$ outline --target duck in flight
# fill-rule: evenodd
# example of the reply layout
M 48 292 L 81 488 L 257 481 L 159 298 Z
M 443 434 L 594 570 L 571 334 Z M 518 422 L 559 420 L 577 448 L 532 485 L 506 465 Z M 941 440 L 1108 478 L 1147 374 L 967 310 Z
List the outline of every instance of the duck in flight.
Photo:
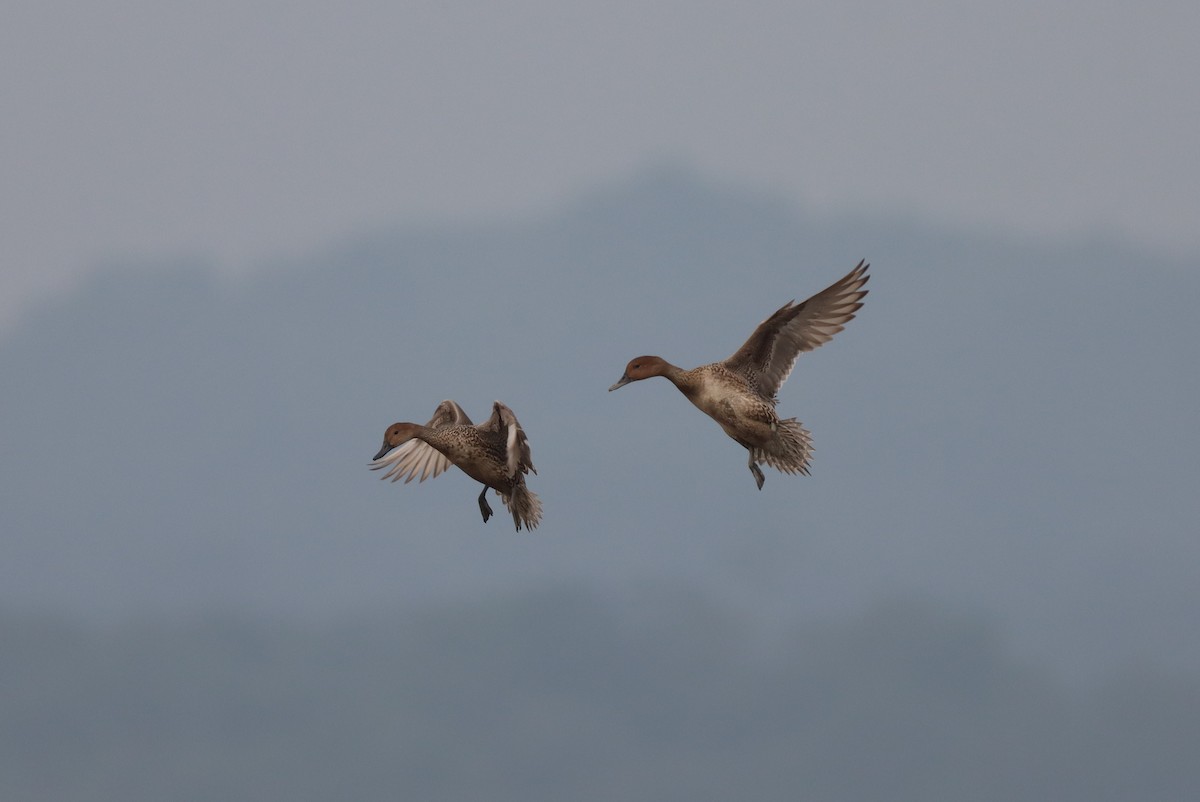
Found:
M 777 392 L 789 375 L 799 354 L 820 347 L 841 330 L 863 305 L 869 265 L 863 260 L 843 278 L 799 304 L 788 302 L 759 325 L 747 341 L 730 358 L 685 371 L 657 356 L 639 356 L 630 361 L 620 379 L 610 388 L 610 392 L 633 382 L 661 375 L 669 380 L 697 407 L 716 421 L 726 434 L 749 451 L 749 469 L 760 491 L 765 480 L 759 464 L 766 464 L 784 473 L 808 475 L 812 451 L 811 434 L 794 418 L 780 419 L 776 412 Z
M 485 524 L 494 512 L 485 498 L 488 488 L 494 489 L 512 514 L 517 531 L 537 528 L 542 516 L 542 506 L 538 497 L 525 485 L 525 474 L 536 473 L 526 435 L 511 409 L 499 401 L 494 402 L 491 418 L 476 426 L 460 406 L 450 399 L 439 404 L 430 420 L 425 425 L 403 422 L 394 423 L 386 430 L 383 443 L 370 466 L 372 470 L 387 469 L 381 478 L 409 482 L 416 477 L 420 483 L 430 476 L 435 477 L 454 464 L 484 486 L 478 498 L 479 507 Z

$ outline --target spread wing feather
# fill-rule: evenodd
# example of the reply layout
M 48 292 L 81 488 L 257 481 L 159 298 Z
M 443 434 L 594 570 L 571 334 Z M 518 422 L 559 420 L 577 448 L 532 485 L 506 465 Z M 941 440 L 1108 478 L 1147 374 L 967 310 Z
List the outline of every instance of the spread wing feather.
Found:
M 747 377 L 760 393 L 772 398 L 790 374 L 799 354 L 816 348 L 827 342 L 853 318 L 868 291 L 862 288 L 867 282 L 869 265 L 863 260 L 847 275 L 829 287 L 798 304 L 790 301 L 761 323 L 740 349 L 724 362 L 725 366 Z
M 431 477 L 435 478 L 450 467 L 450 460 L 435 449 L 419 439 L 414 439 L 403 443 L 372 463 L 371 470 L 389 469 L 381 478 L 395 482 L 403 479 L 406 484 L 417 478 L 420 483 Z M 463 409 L 455 401 L 446 399 L 439 404 L 426 426 L 431 429 L 449 425 L 471 425 L 472 421 Z
M 515 477 L 519 473 L 538 473 L 532 462 L 531 451 L 524 431 L 512 410 L 500 401 L 494 401 L 492 416 L 479 429 L 502 434 L 506 437 L 506 469 L 510 477 Z

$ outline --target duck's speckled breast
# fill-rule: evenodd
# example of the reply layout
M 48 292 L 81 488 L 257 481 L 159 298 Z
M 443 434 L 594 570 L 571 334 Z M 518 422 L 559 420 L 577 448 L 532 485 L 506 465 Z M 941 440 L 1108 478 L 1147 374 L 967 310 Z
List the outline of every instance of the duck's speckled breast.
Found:
M 716 421 L 729 436 L 742 443 L 758 444 L 769 440 L 774 434 L 773 425 L 777 418 L 772 403 L 753 391 L 745 378 L 718 363 L 691 370 L 690 381 L 680 388 L 692 403 Z
M 430 443 L 449 458 L 454 464 L 475 480 L 498 489 L 508 488 L 511 483 L 506 472 L 506 442 L 502 434 L 480 431 L 476 426 L 456 426 L 437 429 L 437 442 Z

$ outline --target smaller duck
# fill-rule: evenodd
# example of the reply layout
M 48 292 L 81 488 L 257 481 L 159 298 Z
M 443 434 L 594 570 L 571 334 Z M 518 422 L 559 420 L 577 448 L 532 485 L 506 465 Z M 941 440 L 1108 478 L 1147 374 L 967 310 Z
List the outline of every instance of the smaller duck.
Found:
M 517 532 L 524 526 L 531 530 L 539 525 L 542 515 L 542 505 L 537 496 L 527 488 L 524 477 L 528 472 L 538 473 L 533 465 L 526 434 L 511 409 L 499 401 L 494 402 L 492 416 L 485 422 L 475 426 L 460 405 L 451 400 L 443 400 L 426 425 L 406 422 L 395 423 L 386 430 L 382 447 L 372 460 L 371 470 L 389 469 L 381 478 L 409 482 L 419 474 L 419 481 L 438 476 L 453 464 L 484 486 L 477 500 L 485 524 L 494 513 L 486 499 L 487 489 L 494 489 L 512 514 Z
M 657 356 L 641 356 L 630 361 L 619 381 L 609 388 L 610 392 L 632 382 L 664 375 L 698 408 L 715 420 L 731 438 L 749 451 L 749 468 L 760 491 L 765 480 L 758 463 L 764 463 L 782 472 L 808 475 L 812 451 L 811 434 L 794 418 L 780 419 L 775 410 L 778 390 L 790 374 L 798 355 L 827 343 L 861 309 L 869 265 L 862 260 L 850 273 L 829 287 L 797 305 L 790 301 L 761 323 L 742 347 L 728 359 L 685 371 Z

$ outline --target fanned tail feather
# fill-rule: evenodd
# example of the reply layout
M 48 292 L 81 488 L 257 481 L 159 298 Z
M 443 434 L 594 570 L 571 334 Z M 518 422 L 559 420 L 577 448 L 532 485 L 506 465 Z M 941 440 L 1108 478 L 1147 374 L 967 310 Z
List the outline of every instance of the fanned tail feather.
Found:
M 751 450 L 751 457 L 754 462 L 763 463 L 784 473 L 810 475 L 809 466 L 813 450 L 811 435 L 794 417 L 778 421 L 776 436 L 773 442 L 765 448 L 755 448 Z
M 542 505 L 540 499 L 522 482 L 517 482 L 510 495 L 501 495 L 504 503 L 513 516 L 517 531 L 521 530 L 523 525 L 530 530 L 537 528 L 542 518 Z

